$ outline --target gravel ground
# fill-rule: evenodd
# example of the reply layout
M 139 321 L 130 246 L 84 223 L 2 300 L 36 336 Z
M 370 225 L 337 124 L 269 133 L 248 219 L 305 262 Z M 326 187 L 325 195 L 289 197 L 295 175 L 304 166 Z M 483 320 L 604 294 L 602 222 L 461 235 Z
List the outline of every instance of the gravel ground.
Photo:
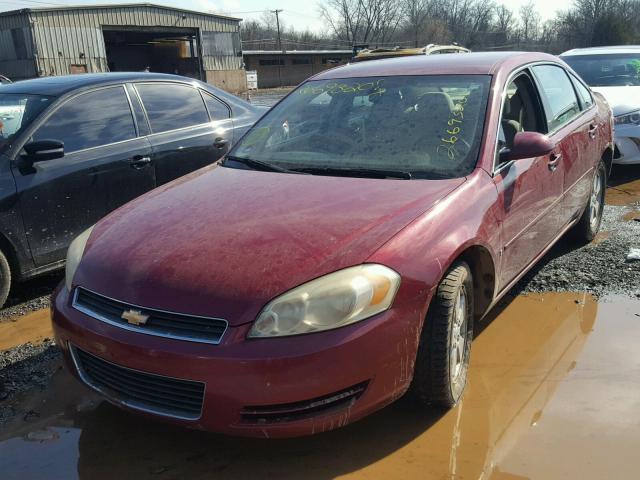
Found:
M 640 221 L 624 220 L 623 216 L 635 210 L 633 206 L 609 206 L 605 207 L 600 233 L 595 242 L 580 247 L 567 240 L 562 240 L 521 280 L 512 293 L 555 291 L 585 291 L 598 297 L 608 294 L 623 294 L 640 297 L 640 262 L 627 262 L 626 257 L 632 247 L 640 248 Z
M 52 340 L 46 338 L 43 343 L 36 345 L 29 343 L 4 351 L 0 352 L 0 428 L 20 411 L 19 399 L 20 394 L 35 388 L 44 389 L 55 371 L 61 367 L 61 355 Z M 20 412 L 25 416 L 25 420 L 29 417 L 38 416 L 37 411 Z

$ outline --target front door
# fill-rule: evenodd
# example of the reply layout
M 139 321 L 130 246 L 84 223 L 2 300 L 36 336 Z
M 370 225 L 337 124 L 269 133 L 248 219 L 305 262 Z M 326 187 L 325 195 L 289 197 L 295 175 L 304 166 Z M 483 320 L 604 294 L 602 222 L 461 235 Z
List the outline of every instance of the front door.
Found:
M 503 244 L 499 285 L 500 291 L 506 286 L 554 239 L 560 227 L 558 213 L 561 208 L 561 202 L 563 191 L 563 170 L 560 164 L 560 152 L 557 148 L 549 155 L 501 163 L 497 161 L 494 180 L 501 205 L 500 212 L 502 228 Z M 510 147 L 516 134 L 523 131 L 547 132 L 540 97 L 529 73 L 524 71 L 508 85 L 501 121 L 498 150 Z
M 113 86 L 84 93 L 70 99 L 53 111 L 34 132 L 32 140 L 54 139 L 64 143 L 65 153 L 62 158 L 36 163 L 31 173 L 13 166 L 27 238 L 36 266 L 42 266 L 64 259 L 68 245 L 82 231 L 119 206 L 155 187 L 154 169 L 151 161 L 151 149 L 147 139 L 138 137 L 127 97 L 122 86 Z

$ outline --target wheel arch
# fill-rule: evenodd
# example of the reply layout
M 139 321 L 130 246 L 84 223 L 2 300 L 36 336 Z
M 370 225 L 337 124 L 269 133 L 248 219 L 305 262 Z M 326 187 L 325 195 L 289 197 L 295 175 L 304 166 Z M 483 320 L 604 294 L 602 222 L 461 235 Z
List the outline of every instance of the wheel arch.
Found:
M 0 233 L 0 251 L 6 258 L 12 271 L 12 276 L 19 272 L 19 264 L 17 254 L 15 249 L 12 243 L 8 240 L 4 234 Z
M 615 151 L 611 144 L 607 144 L 602 154 L 601 159 L 606 165 L 606 169 L 607 179 L 610 175 L 612 170 L 613 162 Z

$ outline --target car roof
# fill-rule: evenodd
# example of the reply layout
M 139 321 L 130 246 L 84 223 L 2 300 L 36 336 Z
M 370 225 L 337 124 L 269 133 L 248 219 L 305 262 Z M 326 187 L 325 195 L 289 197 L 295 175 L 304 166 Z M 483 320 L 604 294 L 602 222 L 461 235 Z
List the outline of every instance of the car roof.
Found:
M 193 79 L 175 75 L 145 72 L 111 72 L 109 73 L 95 73 L 71 75 L 42 77 L 33 79 L 25 80 L 0 86 L 0 93 L 10 93 L 35 94 L 53 96 L 60 96 L 79 88 L 104 85 L 123 82 L 130 82 L 150 80 L 157 80 L 182 81 L 193 82 Z
M 565 52 L 560 55 L 562 57 L 568 56 L 589 55 L 607 54 L 626 53 L 640 53 L 640 45 L 622 45 L 618 46 L 611 46 L 599 47 L 581 48 L 573 49 Z
M 333 79 L 378 76 L 415 75 L 460 74 L 493 74 L 502 68 L 510 70 L 520 65 L 540 61 L 554 62 L 558 64 L 558 58 L 548 54 L 536 52 L 471 52 L 463 55 L 457 54 L 422 55 L 383 59 L 366 62 L 357 62 L 327 70 L 313 77 L 314 80 L 321 79 Z

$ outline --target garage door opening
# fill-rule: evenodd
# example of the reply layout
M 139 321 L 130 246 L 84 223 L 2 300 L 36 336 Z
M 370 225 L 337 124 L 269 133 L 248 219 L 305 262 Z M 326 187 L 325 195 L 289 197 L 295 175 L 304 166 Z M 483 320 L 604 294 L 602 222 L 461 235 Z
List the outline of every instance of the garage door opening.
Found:
M 109 71 L 146 71 L 176 74 L 198 79 L 203 79 L 200 59 L 197 29 L 156 29 L 124 27 L 109 27 L 103 29 Z

